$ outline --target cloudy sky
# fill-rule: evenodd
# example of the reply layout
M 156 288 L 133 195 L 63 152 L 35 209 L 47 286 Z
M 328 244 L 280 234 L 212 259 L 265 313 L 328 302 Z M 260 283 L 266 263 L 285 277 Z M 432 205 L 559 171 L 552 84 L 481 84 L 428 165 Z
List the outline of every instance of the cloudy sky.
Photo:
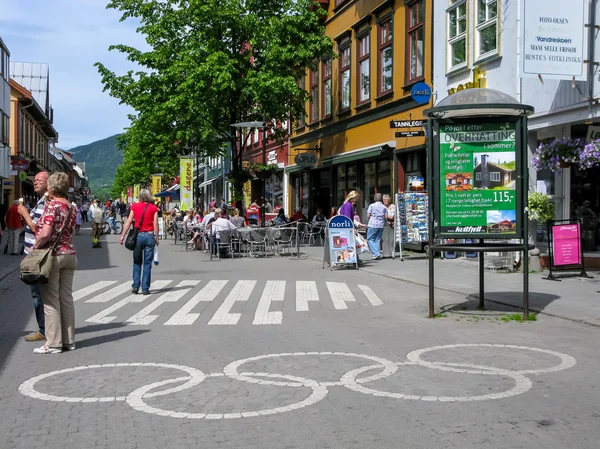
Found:
M 104 8 L 109 0 L 0 0 L 2 12 L 0 16 L 0 35 L 11 52 L 11 62 L 40 62 L 49 64 L 50 74 L 50 102 L 54 109 L 54 125 L 59 133 L 59 147 L 70 148 L 95 141 L 121 132 L 128 124 L 127 114 L 132 111 L 102 91 L 99 74 L 93 64 L 100 61 L 119 74 L 133 68 L 120 53 L 107 51 L 110 44 L 125 44 L 140 48 L 144 46 L 144 39 L 135 32 L 136 24 L 129 21 L 121 23 L 119 12 Z

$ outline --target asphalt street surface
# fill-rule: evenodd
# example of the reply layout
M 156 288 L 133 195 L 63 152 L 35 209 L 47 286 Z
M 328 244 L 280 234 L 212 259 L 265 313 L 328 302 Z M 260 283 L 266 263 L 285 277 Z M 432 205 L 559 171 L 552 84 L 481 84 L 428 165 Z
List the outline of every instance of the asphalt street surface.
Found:
M 24 342 L 23 336 L 36 329 L 29 289 L 17 279 L 16 272 L 0 281 L 0 448 L 146 448 L 252 448 L 261 449 L 504 448 L 598 448 L 600 439 L 599 328 L 541 315 L 536 322 L 522 323 L 501 320 L 508 310 L 484 315 L 453 313 L 431 320 L 426 318 L 427 288 L 419 285 L 349 269 L 328 270 L 311 258 L 280 257 L 209 260 L 207 255 L 164 240 L 160 246 L 160 265 L 153 268 L 151 296 L 131 295 L 131 253 L 118 244 L 117 236 L 105 236 L 102 249 L 93 249 L 87 230 L 76 241 L 80 265 L 75 280 L 77 350 L 55 355 L 34 355 L 35 343 Z M 443 301 L 459 303 L 466 297 L 448 291 Z M 377 263 L 395 264 L 402 270 L 401 262 L 388 260 Z

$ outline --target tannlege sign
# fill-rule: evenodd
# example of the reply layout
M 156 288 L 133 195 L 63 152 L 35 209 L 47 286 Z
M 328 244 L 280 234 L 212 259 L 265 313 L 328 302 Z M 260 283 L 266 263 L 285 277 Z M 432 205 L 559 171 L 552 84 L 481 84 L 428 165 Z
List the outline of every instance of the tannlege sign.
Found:
M 394 129 L 395 128 L 406 128 L 421 127 L 425 126 L 425 121 L 423 120 L 391 120 L 390 123 L 390 128 Z

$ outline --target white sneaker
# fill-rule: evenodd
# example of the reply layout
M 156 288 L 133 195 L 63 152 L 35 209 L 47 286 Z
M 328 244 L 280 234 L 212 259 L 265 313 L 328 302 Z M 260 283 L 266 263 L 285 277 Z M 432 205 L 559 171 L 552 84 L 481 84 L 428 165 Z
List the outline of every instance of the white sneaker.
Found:
M 37 354 L 53 354 L 62 353 L 62 348 L 51 348 L 46 345 L 43 346 L 39 348 L 36 348 L 32 351 Z

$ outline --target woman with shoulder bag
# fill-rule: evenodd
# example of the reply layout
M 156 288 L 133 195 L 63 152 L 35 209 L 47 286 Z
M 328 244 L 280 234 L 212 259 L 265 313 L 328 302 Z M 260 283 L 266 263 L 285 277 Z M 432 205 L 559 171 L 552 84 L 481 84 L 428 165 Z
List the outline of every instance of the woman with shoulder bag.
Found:
M 73 282 L 77 261 L 76 250 L 71 241 L 76 224 L 76 217 L 77 211 L 66 198 L 69 187 L 69 179 L 67 174 L 59 172 L 51 175 L 47 182 L 49 198 L 42 215 L 35 225 L 25 207 L 19 206 L 19 212 L 30 228 L 35 230 L 35 243 L 32 249 L 52 249 L 52 264 L 47 284 L 40 284 L 41 294 L 44 307 L 46 344 L 39 348 L 33 349 L 36 354 L 53 354 L 60 353 L 64 350 L 75 350 L 75 321 L 73 295 Z
M 141 285 L 142 294 L 146 295 L 150 294 L 151 272 L 155 246 L 159 246 L 159 240 L 158 209 L 152 202 L 152 197 L 150 193 L 147 189 L 142 189 L 138 197 L 139 201 L 131 206 L 131 210 L 120 239 L 122 245 L 133 222 L 138 230 L 135 247 L 133 250 L 133 274 L 132 293 L 137 294 Z

